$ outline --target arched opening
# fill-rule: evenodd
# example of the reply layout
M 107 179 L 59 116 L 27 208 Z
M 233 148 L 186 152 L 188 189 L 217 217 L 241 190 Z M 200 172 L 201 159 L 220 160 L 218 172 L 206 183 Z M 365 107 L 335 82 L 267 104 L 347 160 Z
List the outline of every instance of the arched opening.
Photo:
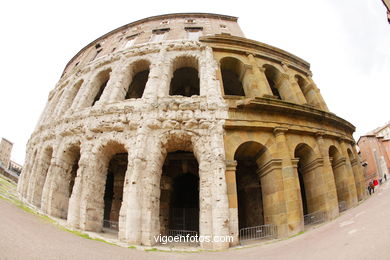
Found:
M 346 209 L 346 205 L 348 198 L 348 189 L 347 184 L 345 178 L 344 169 L 345 171 L 345 158 L 343 158 L 335 146 L 331 146 L 329 149 L 329 157 L 332 168 L 333 173 L 336 187 L 339 209 L 340 212 Z
M 224 94 L 227 95 L 246 96 L 243 88 L 242 78 L 244 73 L 244 64 L 239 60 L 235 58 L 229 57 L 224 57 L 220 62 L 222 78 L 224 90 Z
M 148 80 L 150 69 L 150 65 L 149 61 L 143 60 L 137 62 L 131 66 L 131 72 L 132 78 L 128 87 L 126 94 L 125 99 L 138 98 L 142 98 L 143 93 L 147 82 Z
M 99 73 L 96 77 L 92 87 L 93 88 L 95 89 L 95 93 L 93 93 L 94 97 L 92 104 L 93 107 L 97 101 L 99 101 L 104 91 L 105 87 L 106 87 L 110 77 L 111 69 L 107 69 Z
M 68 95 L 64 103 L 64 107 L 63 107 L 62 111 L 67 111 L 72 105 L 84 81 L 83 79 L 82 79 L 77 82 L 77 83 L 72 86 L 68 93 Z
M 118 226 L 120 208 L 122 204 L 123 196 L 124 181 L 128 163 L 128 153 L 115 153 L 112 157 L 108 165 L 106 180 L 104 195 L 104 206 L 103 227 L 113 230 L 119 230 L 119 224 Z
M 82 229 L 91 231 L 100 232 L 104 229 L 104 231 L 117 234 L 119 229 L 118 219 L 122 201 L 125 175 L 127 170 L 128 158 L 128 154 L 124 145 L 115 141 L 110 141 L 102 145 L 95 148 L 93 153 L 96 155 L 91 165 L 93 170 L 93 174 L 89 175 L 89 181 L 83 186 L 84 192 L 89 192 L 89 196 L 84 199 L 83 213 L 80 217 L 80 225 Z
M 47 179 L 47 174 L 51 163 L 53 151 L 53 147 L 49 147 L 45 148 L 41 157 L 41 160 L 36 172 L 37 176 L 35 182 L 36 180 L 32 202 L 33 204 L 38 207 L 42 207 L 41 206 L 42 193 L 44 185 Z
M 278 99 L 282 99 L 282 98 L 279 92 L 277 84 L 280 72 L 277 69 L 270 65 L 264 65 L 265 70 L 264 72 L 269 85 L 274 96 Z
M 69 200 L 73 191 L 73 189 L 79 166 L 80 154 L 80 144 L 78 143 L 67 147 L 63 152 L 61 160 L 63 164 L 63 174 L 59 174 L 56 177 L 57 187 L 58 185 L 59 189 L 55 191 L 51 191 L 51 195 L 52 199 L 50 213 L 53 216 L 61 218 L 66 219 L 68 214 Z
M 247 142 L 240 145 L 235 152 L 234 158 L 237 162 L 236 175 L 237 195 L 238 203 L 238 222 L 240 230 L 245 228 L 259 226 L 266 224 L 263 203 L 263 190 L 262 184 L 260 181 L 261 177 L 261 168 L 267 160 L 266 157 L 266 148 L 262 145 L 256 142 Z M 241 232 L 240 233 L 240 239 L 246 239 Z
M 297 166 L 297 170 L 299 181 L 301 196 L 303 215 L 310 214 L 319 210 L 318 202 L 316 196 L 316 191 L 317 187 L 316 182 L 319 177 L 320 176 L 316 176 L 316 167 L 314 167 L 315 154 L 311 147 L 305 144 L 299 144 L 295 150 L 294 155 L 298 160 Z
M 199 165 L 193 153 L 179 150 L 177 151 L 168 153 L 163 166 L 160 184 L 161 189 L 160 202 L 160 234 L 173 235 L 183 234 L 183 231 L 188 232 L 192 235 L 199 234 Z
M 189 97 L 193 95 L 200 95 L 200 83 L 198 69 L 198 63 L 197 58 L 184 56 L 185 57 L 179 57 L 175 59 L 172 66 L 173 76 L 171 80 L 170 86 L 169 95 L 179 95 Z

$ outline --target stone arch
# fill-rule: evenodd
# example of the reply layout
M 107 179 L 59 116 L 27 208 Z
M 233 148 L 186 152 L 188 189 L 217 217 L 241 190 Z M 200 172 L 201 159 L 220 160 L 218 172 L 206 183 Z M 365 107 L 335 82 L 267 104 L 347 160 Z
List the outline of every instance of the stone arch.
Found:
M 94 106 L 100 99 L 107 85 L 110 78 L 111 72 L 111 68 L 106 68 L 106 69 L 99 71 L 93 78 L 88 87 L 90 91 L 87 91 L 87 95 L 85 95 L 85 99 L 84 104 L 80 107 L 83 107 Z
M 38 159 L 36 167 L 34 167 L 34 179 L 32 180 L 35 184 L 32 184 L 30 180 L 30 185 L 33 185 L 30 199 L 32 204 L 38 207 L 41 207 L 41 203 L 43 188 L 47 179 L 47 174 L 51 165 L 51 163 L 53 155 L 53 147 L 51 146 L 46 146 L 42 151 L 39 159 Z
M 274 159 L 266 146 L 255 141 L 248 141 L 239 145 L 235 152 L 234 158 L 237 162 L 236 173 L 236 179 L 238 203 L 238 218 L 239 228 L 243 228 L 245 223 L 246 226 L 269 224 L 274 224 L 281 228 L 285 224 L 282 217 L 286 212 L 282 210 L 284 203 L 283 191 L 275 187 L 282 187 L 283 180 L 282 173 L 282 161 L 279 159 Z M 240 189 L 244 188 L 249 186 L 249 190 L 242 192 Z M 253 196 L 245 196 L 245 192 L 247 194 L 252 190 Z M 250 217 L 243 223 L 243 217 Z M 280 199 L 274 200 L 275 196 Z M 245 204 L 245 197 L 247 201 Z M 253 213 L 250 212 L 253 209 Z
M 220 68 L 222 76 L 222 80 L 224 92 L 225 95 L 245 96 L 243 85 L 243 79 L 245 72 L 245 66 L 243 62 L 236 58 L 230 57 L 225 57 L 220 60 Z
M 126 92 L 125 99 L 138 98 L 142 98 L 149 76 L 151 63 L 150 62 L 150 61 L 145 59 L 141 59 L 136 61 L 132 63 L 128 69 L 127 76 L 125 80 L 126 88 L 125 87 Z
M 266 64 L 264 65 L 263 66 L 265 75 L 268 83 L 274 96 L 279 99 L 284 99 L 280 89 L 279 88 L 279 81 L 281 76 L 281 72 L 278 69 L 271 65 L 267 64 Z
M 82 85 L 83 85 L 84 81 L 84 79 L 79 79 L 77 82 L 70 87 L 64 100 L 62 104 L 62 107 L 60 112 L 65 112 L 70 108 L 71 108 L 73 104 L 76 99 L 77 95 L 78 95 Z
M 170 85 L 169 95 L 178 95 L 185 96 L 189 97 L 193 95 L 200 95 L 199 65 L 198 58 L 193 56 L 179 56 L 174 59 L 171 65 L 172 76 L 171 80 Z
M 296 146 L 294 151 L 294 155 L 297 165 L 297 170 L 300 188 L 303 214 L 304 215 L 310 214 L 322 210 L 326 210 L 326 196 L 322 193 L 325 191 L 321 187 L 325 187 L 325 182 L 322 175 L 323 160 L 316 155 L 312 147 L 311 147 L 305 143 L 301 143 Z
M 130 194 L 126 202 L 127 207 L 126 228 L 126 233 L 122 235 L 126 240 L 135 243 L 141 243 L 145 245 L 152 245 L 156 243 L 153 237 L 159 235 L 161 229 L 159 212 L 160 214 L 160 209 L 161 189 L 160 189 L 163 164 L 168 153 L 175 151 L 191 151 L 199 165 L 199 235 L 208 236 L 228 234 L 228 227 L 224 221 L 229 219 L 229 214 L 226 190 L 224 156 L 219 156 L 220 149 L 212 149 L 208 147 L 212 142 L 208 139 L 211 137 L 200 135 L 196 131 L 184 130 L 168 130 L 147 138 L 147 154 L 143 160 L 135 159 L 134 164 L 133 173 L 129 182 L 138 184 L 129 185 L 128 194 Z M 229 243 L 209 243 L 206 241 L 199 245 L 204 248 L 227 248 Z M 217 134 L 213 140 L 218 143 L 223 147 L 223 140 L 221 136 Z M 146 151 L 143 149 L 142 155 Z M 129 216 L 130 211 L 133 213 Z M 213 197 L 210 201 L 210 196 Z
M 68 215 L 69 200 L 72 194 L 75 182 L 76 177 L 78 173 L 80 156 L 81 156 L 81 144 L 80 140 L 75 142 L 67 143 L 61 147 L 58 153 L 58 158 L 56 164 L 57 167 L 53 181 L 53 184 L 49 192 L 48 199 L 48 213 L 53 216 L 61 218 L 66 219 Z
M 88 180 L 83 189 L 82 201 L 80 218 L 80 224 L 82 229 L 100 232 L 106 224 L 110 225 L 114 222 L 112 229 L 121 228 L 118 224 L 119 217 L 119 213 L 122 202 L 124 186 L 124 181 L 128 166 L 128 150 L 123 143 L 109 139 L 95 146 L 92 152 L 94 156 L 93 162 L 88 170 Z M 108 197 L 108 189 L 114 189 Z M 111 200 L 109 203 L 107 200 Z M 106 219 L 108 217 L 111 219 Z

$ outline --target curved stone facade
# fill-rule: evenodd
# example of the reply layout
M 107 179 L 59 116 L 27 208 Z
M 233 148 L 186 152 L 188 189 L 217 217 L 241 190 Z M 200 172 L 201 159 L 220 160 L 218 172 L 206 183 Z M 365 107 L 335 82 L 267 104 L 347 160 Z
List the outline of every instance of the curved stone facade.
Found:
M 100 232 L 106 225 L 114 229 L 118 223 L 118 239 L 133 244 L 153 245 L 155 236 L 175 230 L 189 230 L 203 236 L 234 236 L 234 242 L 200 242 L 202 248 L 223 249 L 238 243 L 240 228 L 269 224 L 277 226 L 278 236 L 283 237 L 302 231 L 304 227 L 303 215 L 321 211 L 330 219 L 336 217 L 341 209 L 352 207 L 365 197 L 364 179 L 352 136 L 354 128 L 351 124 L 329 112 L 319 90 L 313 81 L 308 63 L 280 49 L 244 38 L 236 18 L 222 15 L 221 14 L 173 14 L 147 18 L 121 27 L 99 38 L 84 48 L 68 63 L 60 80 L 52 92 L 36 128 L 28 143 L 25 165 L 18 186 L 20 196 L 49 215 L 66 219 L 71 227 Z

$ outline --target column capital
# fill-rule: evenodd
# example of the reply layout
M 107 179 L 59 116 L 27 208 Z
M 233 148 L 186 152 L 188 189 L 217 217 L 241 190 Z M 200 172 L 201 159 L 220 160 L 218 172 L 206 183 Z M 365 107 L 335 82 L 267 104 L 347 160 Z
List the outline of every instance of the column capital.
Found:
M 273 131 L 273 132 L 275 136 L 284 135 L 284 133 L 288 131 L 288 128 L 284 127 L 275 127 Z
M 254 57 L 253 53 L 247 52 L 245 52 L 246 55 L 251 58 L 255 58 Z
M 318 139 L 322 139 L 325 134 L 325 132 L 323 131 L 319 131 L 315 133 L 315 137 Z
M 260 71 L 264 73 L 266 69 L 267 68 L 261 67 L 263 66 L 258 66 L 259 71 Z
M 227 160 L 225 161 L 226 165 L 226 171 L 234 171 L 236 170 L 237 162 L 238 161 L 232 160 Z
M 244 69 L 247 70 L 252 70 L 253 66 L 250 64 L 244 64 Z

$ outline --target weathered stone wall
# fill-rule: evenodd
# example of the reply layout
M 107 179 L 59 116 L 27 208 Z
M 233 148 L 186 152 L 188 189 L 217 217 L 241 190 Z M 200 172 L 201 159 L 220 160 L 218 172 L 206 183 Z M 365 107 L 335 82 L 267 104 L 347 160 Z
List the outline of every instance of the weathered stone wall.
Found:
M 279 237 L 295 234 L 304 228 L 303 217 L 303 206 L 311 213 L 323 210 L 329 220 L 339 215 L 339 204 L 344 203 L 348 209 L 365 197 L 362 172 L 352 137 L 354 127 L 344 120 L 330 113 L 317 87 L 312 80 L 308 63 L 277 48 L 235 36 L 209 36 L 197 41 L 175 40 L 141 44 L 109 53 L 75 68 L 64 75 L 49 96 L 48 102 L 27 146 L 26 162 L 17 189 L 23 199 L 50 215 L 67 219 L 68 226 L 99 232 L 103 229 L 105 187 L 111 159 L 118 154 L 127 154 L 127 168 L 123 176 L 115 180 L 115 195 L 117 200 L 113 205 L 110 219 L 119 218 L 119 239 L 132 244 L 153 245 L 155 236 L 167 232 L 170 200 L 168 195 L 173 181 L 162 174 L 163 165 L 168 153 L 176 151 L 193 152 L 199 166 L 199 235 L 210 236 L 232 235 L 234 242 L 202 242 L 201 248 L 222 249 L 239 244 L 239 214 L 247 213 L 246 225 L 272 224 L 277 225 Z M 170 95 L 171 80 L 180 68 L 190 68 L 196 71 L 199 78 L 199 95 L 186 96 Z M 126 93 L 137 74 L 145 71 L 149 74 L 142 97 L 126 99 Z M 242 169 L 241 162 L 251 160 L 252 166 L 246 170 L 251 178 L 236 178 L 236 169 Z M 299 179 L 299 173 L 303 179 L 307 205 L 303 204 Z M 238 86 L 240 95 L 225 94 Z M 243 190 L 247 197 L 238 199 L 237 189 Z M 238 209 L 241 201 L 245 201 L 247 207 Z M 226 74 L 233 81 L 226 81 Z

